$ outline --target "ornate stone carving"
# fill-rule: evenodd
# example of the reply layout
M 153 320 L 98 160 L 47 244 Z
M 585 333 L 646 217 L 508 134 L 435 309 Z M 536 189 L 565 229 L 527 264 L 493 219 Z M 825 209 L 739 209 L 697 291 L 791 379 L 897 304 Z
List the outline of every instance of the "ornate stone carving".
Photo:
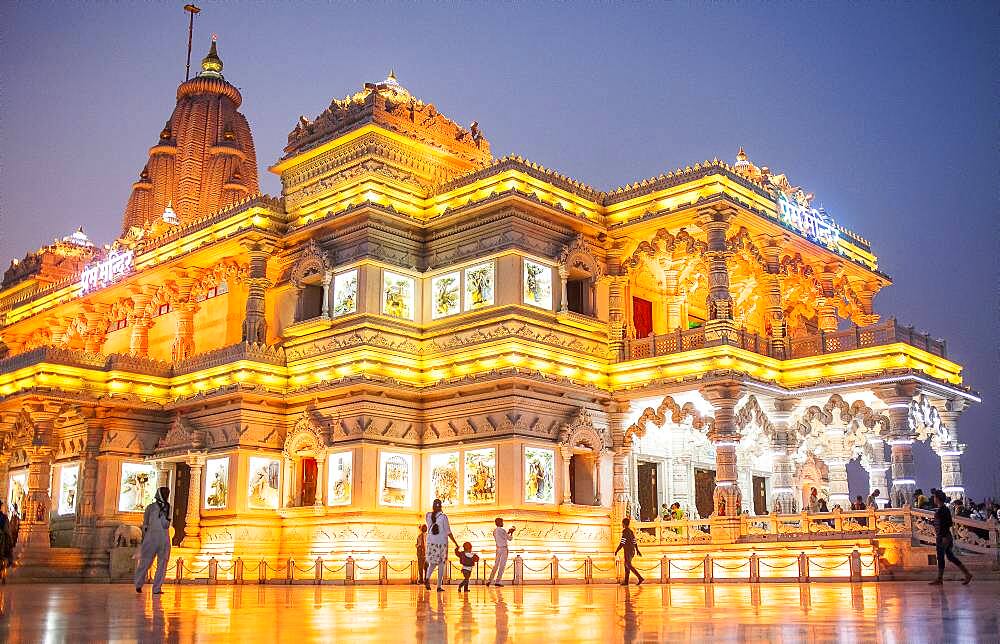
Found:
M 625 430 L 624 444 L 630 447 L 632 436 L 643 437 L 646 433 L 646 422 L 652 422 L 656 427 L 661 428 L 665 425 L 668 419 L 667 412 L 670 420 L 675 423 L 681 423 L 686 419 L 690 419 L 692 429 L 709 433 L 715 420 L 711 417 L 705 417 L 689 402 L 680 407 L 671 396 L 667 396 L 656 409 L 647 407 L 636 422 Z

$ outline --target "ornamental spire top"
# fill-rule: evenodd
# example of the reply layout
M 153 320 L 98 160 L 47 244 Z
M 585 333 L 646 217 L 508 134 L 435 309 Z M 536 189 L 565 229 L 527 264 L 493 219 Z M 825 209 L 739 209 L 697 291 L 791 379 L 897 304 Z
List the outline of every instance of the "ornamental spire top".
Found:
M 212 37 L 210 49 L 206 57 L 202 61 L 202 71 L 198 76 L 207 77 L 215 77 L 222 78 L 223 62 L 218 55 L 216 42 L 217 40 L 217 35 L 213 33 Z

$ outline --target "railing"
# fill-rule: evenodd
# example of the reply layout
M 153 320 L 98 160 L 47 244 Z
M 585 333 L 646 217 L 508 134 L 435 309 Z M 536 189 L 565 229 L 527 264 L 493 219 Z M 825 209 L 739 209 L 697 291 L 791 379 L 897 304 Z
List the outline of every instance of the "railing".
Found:
M 862 327 L 856 326 L 842 331 L 826 332 L 790 339 L 788 357 L 795 358 L 834 353 L 873 346 L 880 346 L 901 342 L 941 357 L 946 357 L 946 344 L 944 340 L 931 338 L 928 334 L 916 332 L 912 326 L 902 326 L 891 318 L 883 323 Z M 629 361 L 684 352 L 705 347 L 704 326 L 660 335 L 653 335 L 626 341 L 625 356 Z M 738 330 L 726 343 L 758 354 L 773 357 L 769 338 L 743 328 Z
M 980 521 L 953 515 L 952 535 L 958 548 L 965 551 L 991 556 L 996 564 L 1000 567 L 1000 522 L 993 518 L 987 521 Z M 912 513 L 913 536 L 917 542 L 925 544 L 935 544 L 936 538 L 933 522 L 934 513 L 930 511 L 914 509 Z

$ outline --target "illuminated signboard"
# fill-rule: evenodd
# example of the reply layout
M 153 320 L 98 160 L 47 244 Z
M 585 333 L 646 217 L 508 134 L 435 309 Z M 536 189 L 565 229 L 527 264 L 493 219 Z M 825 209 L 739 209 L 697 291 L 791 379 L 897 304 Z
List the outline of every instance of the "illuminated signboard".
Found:
M 831 218 L 813 208 L 793 203 L 783 194 L 779 194 L 777 201 L 780 220 L 808 238 L 837 251 L 839 235 L 836 225 Z
M 87 264 L 81 273 L 81 281 L 82 293 L 105 287 L 131 272 L 133 268 L 134 254 L 132 250 L 126 250 L 122 252 L 113 249 L 105 259 Z

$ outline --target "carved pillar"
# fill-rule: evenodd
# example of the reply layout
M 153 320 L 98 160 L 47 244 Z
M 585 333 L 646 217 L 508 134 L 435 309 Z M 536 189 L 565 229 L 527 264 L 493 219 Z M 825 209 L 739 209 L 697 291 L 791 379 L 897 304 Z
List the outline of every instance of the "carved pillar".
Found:
M 203 471 L 206 459 L 203 453 L 189 453 L 187 460 L 190 470 L 190 478 L 185 525 L 185 535 L 181 545 L 185 548 L 199 549 L 201 543 L 200 536 L 200 512 L 201 508 Z
M 622 246 L 618 243 L 613 243 L 608 250 L 608 270 L 611 277 L 609 291 L 609 358 L 614 361 L 618 361 L 624 359 L 624 344 L 625 304 L 623 296 L 624 286 L 628 278 L 627 275 L 621 275 L 621 260 Z
M 873 301 L 874 295 L 879 291 L 879 286 L 877 282 L 868 281 L 863 283 L 856 291 L 859 297 L 862 311 L 866 316 L 875 316 L 873 306 Z
M 614 452 L 613 463 L 613 489 L 611 518 L 612 522 L 611 530 L 612 542 L 616 544 L 621 534 L 621 519 L 627 516 L 630 503 L 630 494 L 628 470 L 627 464 L 631 453 L 631 440 L 625 438 L 625 425 L 629 411 L 630 405 L 628 401 L 611 401 L 607 406 L 608 429 L 611 435 Z
M 130 353 L 135 356 L 148 357 L 148 333 L 153 324 L 152 315 L 149 306 L 155 291 L 155 286 L 145 286 L 132 290 L 133 310 L 130 322 L 131 326 L 130 347 Z
M 74 548 L 89 549 L 95 546 L 98 511 L 96 499 L 98 486 L 99 454 L 104 432 L 104 424 L 108 410 L 104 408 L 96 408 L 91 417 L 86 419 L 86 439 L 80 471 L 80 499 L 78 505 L 73 540 Z
M 825 266 L 818 276 L 822 290 L 822 297 L 817 299 L 817 324 L 820 331 L 828 333 L 836 332 L 838 325 L 836 302 L 833 283 L 838 266 L 835 264 Z
M 790 357 L 786 334 L 782 288 L 782 279 L 780 263 L 780 254 L 784 237 L 762 235 L 759 240 L 761 249 L 766 263 L 766 270 L 763 281 L 764 285 L 767 320 L 770 326 L 769 345 L 771 356 L 780 359 L 786 359 Z
M 797 497 L 795 485 L 795 465 L 793 457 L 798 445 L 796 432 L 790 425 L 790 420 L 793 410 L 799 401 L 795 399 L 776 399 L 772 402 L 773 409 L 770 414 L 774 431 L 772 438 L 773 461 L 772 495 L 771 509 L 784 514 L 794 513 L 798 511 Z
M 65 342 L 65 338 L 69 322 L 68 319 L 52 317 L 46 320 L 50 333 L 50 344 L 53 346 L 63 346 Z
M 595 505 L 599 506 L 602 504 L 601 493 L 601 450 L 595 451 L 593 456 L 594 462 L 594 466 L 593 470 L 594 474 L 594 491 Z
M 879 509 L 888 506 L 888 496 L 889 490 L 887 474 L 889 467 L 885 459 L 885 441 L 879 437 L 868 438 L 868 446 L 867 469 L 869 476 L 869 494 L 877 491 L 876 499 Z
M 107 314 L 108 306 L 101 304 L 89 304 L 84 306 L 84 315 L 86 319 L 87 330 L 84 337 L 84 347 L 86 352 L 91 353 L 100 353 L 103 347 L 105 341 L 108 328 Z
M 332 270 L 325 270 L 322 279 L 322 300 L 321 317 L 330 317 L 330 288 L 334 275 Z
M 736 383 L 722 383 L 704 386 L 701 390 L 703 397 L 712 404 L 715 410 L 713 424 L 708 436 L 715 449 L 716 457 L 716 488 L 714 494 L 715 513 L 719 516 L 736 516 L 740 514 L 742 506 L 742 495 L 738 482 L 737 459 L 736 448 L 740 438 L 735 421 L 734 407 L 742 394 L 742 386 Z
M 571 448 L 567 445 L 560 445 L 560 453 L 562 458 L 563 468 L 562 466 L 563 474 L 562 473 L 563 483 L 562 488 L 563 492 L 562 504 L 572 504 L 571 469 L 571 459 L 573 455 Z
M 838 504 L 846 511 L 850 506 L 850 497 L 848 481 L 847 464 L 849 459 L 845 449 L 845 427 L 831 427 L 826 430 L 827 441 L 829 448 L 829 456 L 824 459 L 828 468 L 829 478 L 829 509 Z
M 157 476 L 156 483 L 157 489 L 161 487 L 170 487 L 170 481 L 171 465 L 164 461 L 156 461 L 155 465 L 157 472 Z
M 560 312 L 564 313 L 568 312 L 568 277 L 569 273 L 566 264 L 560 264 L 558 267 L 558 272 L 561 284 L 561 297 Z
M 293 466 L 293 462 L 289 455 L 285 453 L 283 460 L 283 469 L 284 507 L 294 507 L 295 505 L 294 499 L 292 495 L 292 480 L 294 477 Z
M 49 491 L 53 450 L 49 445 L 53 430 L 52 425 L 55 415 L 51 410 L 37 409 L 30 415 L 35 430 L 32 444 L 26 448 L 28 460 L 27 489 L 24 505 L 21 509 L 22 519 L 20 529 L 20 535 L 14 557 L 21 562 L 26 553 L 43 554 L 50 549 L 49 523 L 51 503 Z
M 324 506 L 326 503 L 326 469 L 325 465 L 326 457 L 326 452 L 319 452 L 316 454 L 317 474 L 317 486 L 314 503 L 315 506 Z
M 877 390 L 876 395 L 886 403 L 890 423 L 888 443 L 890 447 L 892 480 L 892 492 L 890 498 L 893 506 L 898 507 L 911 503 L 916 485 L 912 446 L 914 435 L 910 422 L 910 404 L 916 392 L 916 386 L 912 383 L 899 383 Z
M 273 285 L 267 278 L 267 264 L 274 246 L 268 242 L 252 241 L 244 245 L 250 257 L 247 282 L 248 292 L 244 320 L 242 330 L 242 341 L 260 344 L 266 343 L 267 327 L 265 312 L 265 299 L 266 289 Z
M 195 281 L 193 277 L 187 274 L 179 276 L 176 280 L 177 292 L 174 302 L 176 313 L 176 331 L 172 351 L 172 358 L 175 363 L 193 356 L 195 351 L 194 338 L 194 328 L 193 317 L 199 306 L 192 292 Z
M 735 333 L 732 308 L 733 303 L 729 288 L 728 258 L 732 254 L 728 249 L 726 236 L 731 222 L 736 213 L 734 209 L 724 207 L 720 209 L 710 208 L 701 209 L 696 220 L 697 225 L 706 233 L 708 249 L 705 254 L 709 272 L 709 292 L 707 298 L 708 319 L 705 324 L 705 346 L 726 345 Z
M 681 299 L 678 293 L 678 281 L 679 271 L 673 267 L 670 258 L 662 257 L 659 261 L 664 277 L 663 284 L 664 312 L 666 333 L 671 333 L 681 327 Z
M 951 497 L 965 497 L 960 459 L 966 448 L 965 444 L 959 442 L 959 435 L 957 425 L 959 417 L 966 406 L 965 401 L 960 399 L 946 401 L 943 409 L 939 410 L 941 425 L 937 439 L 934 443 L 934 448 L 940 459 L 942 481 L 941 490 Z

